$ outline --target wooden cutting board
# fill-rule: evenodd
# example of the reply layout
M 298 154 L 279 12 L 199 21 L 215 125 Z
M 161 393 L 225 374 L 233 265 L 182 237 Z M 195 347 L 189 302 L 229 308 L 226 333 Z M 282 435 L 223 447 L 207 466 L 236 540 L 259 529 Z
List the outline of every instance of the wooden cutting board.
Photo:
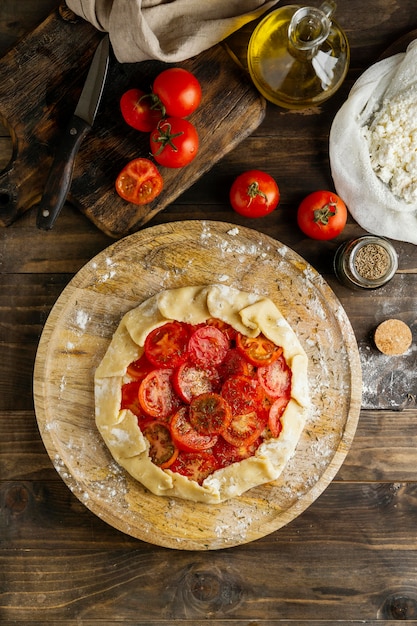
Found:
M 112 57 L 101 105 L 94 127 L 81 146 L 74 169 L 74 175 L 68 199 L 109 236 L 118 238 L 134 232 L 173 201 L 226 154 L 258 127 L 265 115 L 265 102 L 252 85 L 246 75 L 229 56 L 222 46 L 218 45 L 179 65 L 193 71 L 202 84 L 203 98 L 201 106 L 189 119 L 196 125 L 200 140 L 199 154 L 190 165 L 180 170 L 161 168 L 165 183 L 165 189 L 154 202 L 144 207 L 139 207 L 121 200 L 114 190 L 114 182 L 119 171 L 130 159 L 149 155 L 148 135 L 133 130 L 124 123 L 119 110 L 119 99 L 124 91 L 134 86 L 148 91 L 157 73 L 168 66 L 156 61 L 121 65 Z M 0 60 L 0 119 L 10 130 L 14 145 L 12 161 L 0 177 L 0 224 L 6 226 L 39 202 L 44 188 L 55 145 L 74 111 L 95 49 L 102 35 L 87 22 L 76 16 L 63 4 L 37 28 L 26 36 Z
M 269 237 L 253 230 L 221 222 L 185 221 L 146 228 L 113 244 L 85 265 L 63 291 L 46 322 L 37 353 L 34 376 L 34 395 L 37 420 L 45 446 L 58 473 L 81 502 L 102 519 L 133 537 L 162 546 L 186 550 L 215 550 L 249 542 L 275 531 L 295 518 L 318 497 L 334 477 L 347 455 L 357 426 L 361 402 L 361 368 L 354 334 L 343 308 L 323 278 L 295 252 Z M 308 355 L 311 404 L 306 424 L 295 454 L 278 480 L 262 485 L 218 506 L 152 495 L 115 463 L 100 436 L 94 418 L 94 374 L 124 313 L 163 289 L 219 283 L 270 297 L 278 306 L 295 331 Z

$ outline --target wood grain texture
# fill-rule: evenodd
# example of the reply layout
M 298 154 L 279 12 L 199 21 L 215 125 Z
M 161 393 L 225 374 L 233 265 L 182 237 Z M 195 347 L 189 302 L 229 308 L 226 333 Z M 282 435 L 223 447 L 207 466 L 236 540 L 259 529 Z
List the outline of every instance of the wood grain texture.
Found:
M 127 126 L 120 113 L 119 99 L 128 88 L 137 87 L 148 93 L 156 75 L 166 66 L 156 61 L 121 65 L 112 57 L 99 111 L 92 130 L 82 143 L 75 162 L 69 199 L 109 236 L 119 238 L 135 231 L 173 201 L 256 128 L 265 116 L 265 102 L 220 44 L 181 64 L 195 75 L 202 86 L 203 98 L 198 110 L 189 118 L 196 126 L 199 136 L 199 151 L 192 163 L 182 169 L 160 168 L 165 183 L 162 192 L 151 204 L 139 206 L 123 201 L 116 192 L 114 185 L 117 175 L 128 161 L 139 156 L 149 157 L 149 134 L 139 132 Z M 43 193 L 55 148 L 76 106 L 93 53 L 100 39 L 100 34 L 91 25 L 77 17 L 62 4 L 44 22 L 25 38 L 0 61 L 0 117 L 10 131 L 14 146 L 12 159 L 0 178 L 1 222 L 5 227 L 39 201 Z
M 125 624 L 136 626 L 203 626 L 360 626 L 393 626 L 401 620 L 417 625 L 416 539 L 417 497 L 416 408 L 362 410 L 353 444 L 332 483 L 302 514 L 280 530 L 251 543 L 219 551 L 174 551 L 137 540 L 111 527 L 84 506 L 61 479 L 42 442 L 33 409 L 32 378 L 38 338 L 53 305 L 74 274 L 113 241 L 68 202 L 51 233 L 37 232 L 34 211 L 28 211 L 9 227 L 0 230 L 0 508 L 0 622 L 8 626 L 89 626 Z M 353 0 L 338 3 L 337 19 L 347 32 L 352 48 L 352 62 L 347 80 L 340 91 L 320 109 L 292 115 L 268 105 L 264 123 L 168 207 L 156 215 L 148 225 L 165 224 L 186 219 L 212 219 L 250 227 L 284 243 L 310 262 L 324 277 L 343 304 L 361 348 L 370 346 L 368 334 L 374 323 L 392 315 L 403 317 L 416 331 L 417 247 L 395 241 L 400 261 L 400 272 L 383 290 L 371 295 L 345 289 L 332 274 L 332 258 L 338 243 L 363 233 L 351 218 L 343 234 L 332 242 L 315 242 L 303 237 L 296 227 L 295 212 L 300 197 L 319 187 L 331 185 L 326 142 L 331 122 L 354 80 L 397 39 L 417 27 L 415 1 Z M 269 217 L 249 222 L 231 211 L 226 193 L 234 175 L 256 163 L 274 174 L 281 188 L 281 205 Z M 54 6 L 53 0 L 0 0 L 0 52 L 4 52 Z
M 109 523 L 135 537 L 167 547 L 189 550 L 218 549 L 254 540 L 281 527 L 296 517 L 326 488 L 345 458 L 356 430 L 361 400 L 361 375 L 359 357 L 352 329 L 339 303 L 321 277 L 300 257 L 286 247 L 260 233 L 225 223 L 187 221 L 146 229 L 106 249 L 80 270 L 57 301 L 45 326 L 39 346 L 34 373 L 35 403 L 40 431 L 57 470 L 80 500 Z M 227 284 L 242 290 L 266 295 L 272 299 L 292 326 L 308 355 L 312 407 L 296 453 L 279 479 L 217 506 L 159 497 L 151 494 L 112 461 L 95 427 L 93 381 L 95 371 L 123 314 L 155 293 L 167 288 L 213 283 Z

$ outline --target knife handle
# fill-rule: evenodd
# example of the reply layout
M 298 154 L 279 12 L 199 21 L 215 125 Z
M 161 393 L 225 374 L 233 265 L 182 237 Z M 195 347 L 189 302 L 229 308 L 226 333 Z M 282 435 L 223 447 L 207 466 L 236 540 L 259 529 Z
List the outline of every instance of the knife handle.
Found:
M 87 134 L 91 130 L 91 126 L 85 121 L 79 117 L 73 116 L 57 148 L 48 177 L 46 182 L 44 194 L 38 207 L 37 220 L 37 227 L 44 230 L 51 229 L 64 204 L 71 184 L 75 159 L 82 141 Z

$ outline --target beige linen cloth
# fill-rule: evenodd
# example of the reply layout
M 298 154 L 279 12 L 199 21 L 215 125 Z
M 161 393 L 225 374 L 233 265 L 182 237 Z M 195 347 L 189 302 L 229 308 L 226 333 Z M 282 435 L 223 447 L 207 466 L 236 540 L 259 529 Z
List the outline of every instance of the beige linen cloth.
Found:
M 190 58 L 214 45 L 276 4 L 280 0 L 97 0 L 67 0 L 68 8 L 91 23 L 99 30 L 108 32 L 115 55 L 119 62 L 137 62 L 149 59 L 156 59 L 171 63 L 179 62 L 185 59 Z

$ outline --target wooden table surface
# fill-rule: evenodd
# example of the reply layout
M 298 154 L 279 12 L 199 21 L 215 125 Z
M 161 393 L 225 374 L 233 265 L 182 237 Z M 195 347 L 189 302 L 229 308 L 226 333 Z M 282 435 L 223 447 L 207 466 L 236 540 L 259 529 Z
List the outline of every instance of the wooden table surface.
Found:
M 398 400 L 396 380 L 417 365 L 411 358 L 395 360 L 391 389 L 381 390 L 386 402 L 379 407 L 375 391 L 362 409 L 356 435 L 347 458 L 332 483 L 304 513 L 278 531 L 246 545 L 209 552 L 176 551 L 142 542 L 116 530 L 91 513 L 70 491 L 57 472 L 42 443 L 35 417 L 32 392 L 33 368 L 39 338 L 51 308 L 73 275 L 89 260 L 113 242 L 76 209 L 67 203 L 52 232 L 37 231 L 33 210 L 0 232 L 0 425 L 0 622 L 6 624 L 127 624 L 160 626 L 170 624 L 240 626 L 367 624 L 394 624 L 398 619 L 417 623 L 417 389 L 414 381 Z M 354 80 L 401 36 L 417 28 L 416 0 L 352 0 L 338 4 L 337 17 L 351 43 L 351 65 L 345 84 L 331 100 L 318 109 L 291 114 L 268 104 L 265 120 L 258 129 L 148 225 L 180 220 L 209 218 L 256 229 L 288 245 L 321 272 L 342 303 L 353 326 L 365 369 L 374 327 L 388 317 L 398 317 L 410 325 L 416 342 L 417 322 L 417 251 L 414 245 L 394 242 L 399 256 L 399 270 L 390 284 L 375 292 L 352 291 L 340 285 L 332 273 L 332 256 L 340 242 L 364 232 L 350 219 L 341 237 L 323 244 L 304 238 L 295 222 L 295 208 L 302 197 L 313 190 L 332 187 L 328 158 L 328 135 L 331 122 Z M 228 203 L 228 190 L 234 176 L 251 167 L 268 170 L 277 180 L 283 193 L 279 209 L 266 218 L 249 221 L 233 213 Z M 4 54 L 15 41 L 43 20 L 58 0 L 0 0 L 0 54 Z M 0 168 L 7 166 L 12 150 L 7 130 L 0 127 Z

